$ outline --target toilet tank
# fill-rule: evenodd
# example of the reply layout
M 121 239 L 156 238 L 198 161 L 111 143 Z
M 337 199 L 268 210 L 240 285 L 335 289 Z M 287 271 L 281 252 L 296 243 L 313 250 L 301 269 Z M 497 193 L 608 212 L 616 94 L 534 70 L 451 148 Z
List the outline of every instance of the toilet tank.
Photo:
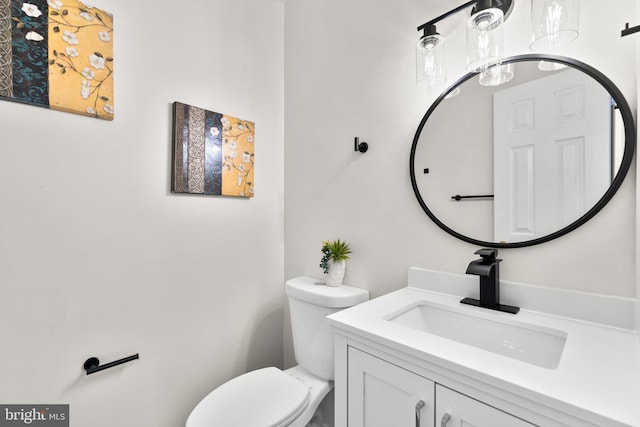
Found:
M 315 375 L 328 380 L 334 380 L 334 342 L 333 335 L 325 316 L 368 300 L 370 295 L 367 290 L 348 286 L 330 287 L 323 284 L 321 280 L 308 277 L 298 277 L 286 281 L 285 291 L 288 296 L 295 357 L 298 365 Z

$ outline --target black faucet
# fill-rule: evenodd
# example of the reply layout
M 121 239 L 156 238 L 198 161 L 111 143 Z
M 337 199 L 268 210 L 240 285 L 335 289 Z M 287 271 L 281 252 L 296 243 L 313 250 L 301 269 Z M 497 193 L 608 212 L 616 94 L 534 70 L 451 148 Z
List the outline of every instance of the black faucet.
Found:
M 462 303 L 515 314 L 519 312 L 519 307 L 500 304 L 499 285 L 499 263 L 503 260 L 496 258 L 499 250 L 485 248 L 474 252 L 482 257 L 480 259 L 472 261 L 468 266 L 466 272 L 467 274 L 478 275 L 480 278 L 480 299 L 465 298 L 460 301 Z

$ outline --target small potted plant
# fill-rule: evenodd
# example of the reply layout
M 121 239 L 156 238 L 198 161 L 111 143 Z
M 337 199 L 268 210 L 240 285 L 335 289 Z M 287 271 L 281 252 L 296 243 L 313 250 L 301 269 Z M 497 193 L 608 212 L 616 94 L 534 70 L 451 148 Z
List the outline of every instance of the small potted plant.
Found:
M 329 286 L 341 286 L 345 274 L 346 264 L 346 260 L 349 259 L 349 255 L 351 251 L 349 244 L 339 239 L 331 241 L 327 240 L 322 242 L 322 248 L 321 250 L 323 254 L 320 264 L 320 266 L 325 274 L 325 283 Z

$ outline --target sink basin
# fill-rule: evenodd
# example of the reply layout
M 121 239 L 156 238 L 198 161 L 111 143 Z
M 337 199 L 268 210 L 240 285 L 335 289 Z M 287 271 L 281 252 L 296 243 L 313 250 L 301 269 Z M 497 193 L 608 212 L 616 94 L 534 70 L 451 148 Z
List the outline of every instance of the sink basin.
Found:
M 567 332 L 519 321 L 514 318 L 508 318 L 501 314 L 487 313 L 482 309 L 471 309 L 464 307 L 453 307 L 425 301 L 420 301 L 386 317 L 388 321 L 411 328 L 525 362 L 547 369 L 557 369 L 567 337 Z

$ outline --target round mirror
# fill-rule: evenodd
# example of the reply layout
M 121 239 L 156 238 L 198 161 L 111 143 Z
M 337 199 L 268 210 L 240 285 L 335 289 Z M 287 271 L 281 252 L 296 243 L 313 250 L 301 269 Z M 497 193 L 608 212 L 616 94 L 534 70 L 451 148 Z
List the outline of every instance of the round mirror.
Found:
M 619 89 L 604 75 L 591 67 L 573 59 L 543 55 L 524 55 L 506 59 L 501 66 L 483 73 L 466 75 L 441 95 L 427 111 L 418 128 L 411 148 L 410 171 L 413 189 L 422 208 L 437 225 L 454 236 L 475 245 L 506 248 L 528 246 L 548 241 L 572 231 L 593 217 L 613 196 L 623 181 L 631 163 L 636 141 L 634 122 L 630 108 Z

